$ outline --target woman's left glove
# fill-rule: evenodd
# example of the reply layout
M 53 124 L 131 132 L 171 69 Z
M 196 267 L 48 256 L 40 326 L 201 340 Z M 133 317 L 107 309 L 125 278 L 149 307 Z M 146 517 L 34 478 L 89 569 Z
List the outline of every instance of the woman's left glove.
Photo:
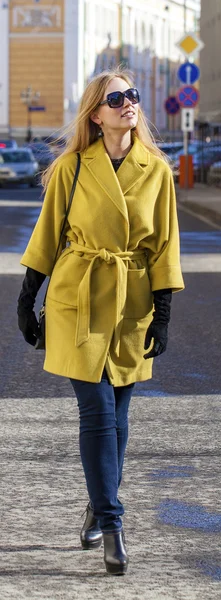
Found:
M 144 347 L 145 350 L 149 348 L 152 339 L 154 340 L 152 349 L 146 354 L 144 356 L 145 359 L 149 358 L 153 358 L 161 354 L 166 350 L 168 338 L 168 325 L 170 318 L 170 314 L 172 294 L 172 289 L 161 289 L 153 292 L 154 300 L 154 308 L 153 319 L 148 328 L 146 333 Z

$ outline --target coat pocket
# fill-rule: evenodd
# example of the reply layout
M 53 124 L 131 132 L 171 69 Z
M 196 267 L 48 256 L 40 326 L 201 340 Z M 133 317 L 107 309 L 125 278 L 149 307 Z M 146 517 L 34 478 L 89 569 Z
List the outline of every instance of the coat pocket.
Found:
M 71 250 L 66 249 L 60 256 L 53 270 L 50 281 L 47 294 L 48 298 L 61 303 L 69 305 L 75 308 L 77 308 L 78 289 L 81 281 L 90 264 L 88 260 L 76 254 Z
M 149 277 L 146 268 L 142 268 L 140 269 L 128 269 L 127 292 L 127 296 L 125 312 L 125 318 L 138 319 L 144 318 L 146 316 L 152 311 L 153 305 L 152 293 L 151 290 Z

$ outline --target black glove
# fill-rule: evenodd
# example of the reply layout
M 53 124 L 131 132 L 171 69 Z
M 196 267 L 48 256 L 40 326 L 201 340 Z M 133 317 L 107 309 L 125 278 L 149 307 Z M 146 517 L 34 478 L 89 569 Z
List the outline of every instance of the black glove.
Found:
M 29 311 L 18 314 L 18 324 L 19 328 L 23 334 L 25 341 L 30 344 L 34 346 L 35 346 L 37 339 L 40 335 L 38 322 L 35 315 L 34 311 L 28 312 Z
M 34 346 L 40 334 L 38 323 L 33 309 L 38 291 L 42 284 L 45 279 L 46 275 L 43 274 L 28 267 L 23 282 L 21 291 L 18 300 L 17 315 L 18 313 L 18 324 L 19 328 L 23 334 L 25 341 L 30 344 Z
M 172 294 L 172 289 L 164 289 L 162 290 L 158 290 L 153 292 L 154 300 L 154 306 L 155 310 L 153 314 L 153 319 L 148 328 L 146 333 L 144 347 L 145 351 L 149 347 L 152 339 L 152 337 L 154 341 L 153 348 L 146 354 L 144 356 L 145 359 L 149 358 L 153 358 L 161 354 L 166 350 L 168 338 L 168 325 L 170 318 L 170 313 Z

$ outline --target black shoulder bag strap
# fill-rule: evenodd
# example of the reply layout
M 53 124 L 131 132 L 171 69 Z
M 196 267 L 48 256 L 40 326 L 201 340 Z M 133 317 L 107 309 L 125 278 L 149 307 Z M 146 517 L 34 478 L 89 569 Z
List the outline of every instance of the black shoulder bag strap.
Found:
M 56 262 L 62 238 L 65 228 L 72 203 L 73 198 L 78 178 L 80 167 L 80 163 L 81 161 L 79 152 L 77 154 L 77 165 L 73 182 L 69 198 L 68 205 L 63 223 L 60 234 L 59 241 L 56 252 L 55 257 L 53 264 L 52 273 Z M 46 290 L 43 303 L 39 313 L 39 327 L 41 334 L 37 340 L 35 345 L 35 349 L 45 349 L 45 306 L 47 293 L 50 281 L 50 277 Z
M 56 262 L 60 246 L 67 221 L 75 191 L 79 173 L 80 169 L 81 158 L 79 153 L 77 153 L 77 165 L 71 190 L 70 193 L 68 204 L 63 224 L 61 230 L 60 234 L 59 241 L 56 252 L 54 262 L 53 261 L 52 273 Z M 42 308 L 45 306 L 46 298 L 47 293 L 50 281 L 50 278 L 46 290 Z

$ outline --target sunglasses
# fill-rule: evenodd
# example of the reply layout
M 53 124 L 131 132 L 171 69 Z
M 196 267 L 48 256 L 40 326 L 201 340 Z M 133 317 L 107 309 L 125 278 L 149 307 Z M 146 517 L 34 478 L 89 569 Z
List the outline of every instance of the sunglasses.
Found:
M 130 88 L 124 92 L 122 92 L 118 91 L 107 94 L 106 100 L 102 101 L 99 105 L 103 105 L 107 103 L 110 108 L 118 108 L 122 106 L 123 106 L 125 96 L 132 104 L 136 104 L 140 102 L 140 95 L 137 89 L 135 88 Z

